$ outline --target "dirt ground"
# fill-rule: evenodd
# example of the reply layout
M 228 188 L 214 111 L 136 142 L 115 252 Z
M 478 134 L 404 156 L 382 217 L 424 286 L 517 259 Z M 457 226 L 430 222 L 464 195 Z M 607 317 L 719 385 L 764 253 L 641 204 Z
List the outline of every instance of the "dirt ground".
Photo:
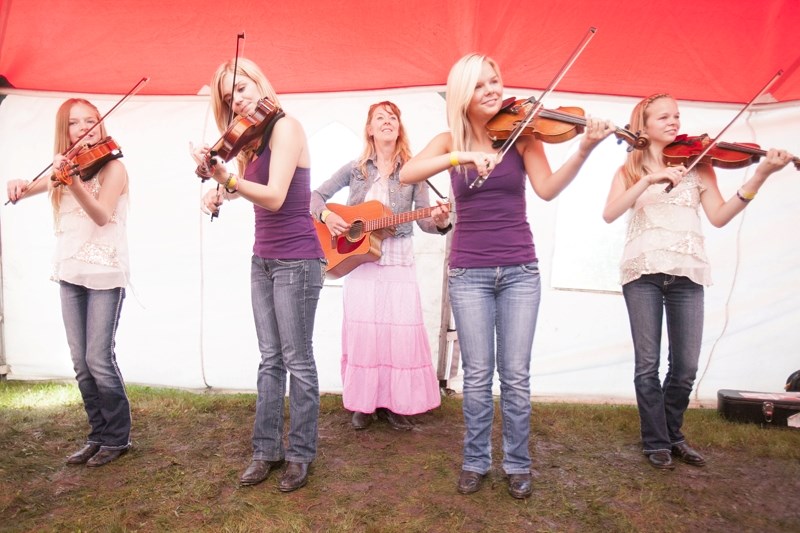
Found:
M 249 461 L 254 396 L 220 396 L 197 403 L 190 399 L 135 392 L 132 398 L 134 422 L 134 449 L 120 460 L 100 469 L 66 466 L 63 458 L 80 445 L 85 416 L 77 404 L 49 413 L 0 411 L 0 445 L 6 456 L 0 464 L 0 530 L 13 531 L 472 531 L 704 531 L 800 531 L 800 432 L 758 429 L 722 422 L 713 410 L 690 410 L 686 424 L 709 464 L 702 469 L 680 463 L 673 472 L 650 468 L 639 450 L 636 408 L 569 404 L 534 404 L 531 446 L 535 479 L 533 497 L 518 501 L 507 495 L 505 477 L 500 469 L 502 428 L 498 411 L 493 430 L 494 468 L 479 493 L 467 496 L 456 494 L 455 485 L 461 463 L 463 424 L 458 397 L 445 398 L 440 409 L 416 417 L 414 431 L 396 431 L 380 420 L 364 431 L 354 431 L 338 397 L 324 397 L 319 427 L 319 454 L 312 467 L 308 486 L 288 495 L 277 491 L 277 473 L 255 487 L 240 487 L 237 479 Z

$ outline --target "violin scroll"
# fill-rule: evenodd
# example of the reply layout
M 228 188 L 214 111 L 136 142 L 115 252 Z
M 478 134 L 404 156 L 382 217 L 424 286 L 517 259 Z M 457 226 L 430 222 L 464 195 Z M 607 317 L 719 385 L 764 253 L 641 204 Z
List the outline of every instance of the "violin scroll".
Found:
M 646 149 L 649 146 L 650 142 L 649 138 L 640 131 L 634 132 L 629 131 L 630 125 L 626 124 L 624 128 L 617 128 L 614 134 L 617 139 L 617 144 L 621 144 L 623 142 L 627 142 L 629 146 L 628 146 L 627 151 Z

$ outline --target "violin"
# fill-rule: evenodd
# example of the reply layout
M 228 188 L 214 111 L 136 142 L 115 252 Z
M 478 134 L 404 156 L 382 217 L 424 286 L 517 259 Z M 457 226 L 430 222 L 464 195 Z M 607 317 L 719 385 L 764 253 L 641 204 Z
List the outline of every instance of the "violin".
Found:
M 121 148 L 111 137 L 107 137 L 92 145 L 82 145 L 75 155 L 69 156 L 67 163 L 55 170 L 50 179 L 57 185 L 72 185 L 74 177 L 78 177 L 83 181 L 88 181 L 108 161 L 122 157 Z
M 553 144 L 567 141 L 582 133 L 587 123 L 584 110 L 579 107 L 559 107 L 555 110 L 541 109 L 534 119 L 523 130 L 521 135 L 533 135 L 538 139 L 544 142 Z M 486 129 L 494 144 L 499 144 L 506 140 L 515 128 L 525 117 L 534 104 L 527 100 L 518 100 L 513 98 L 504 100 L 501 110 L 487 124 Z M 649 138 L 639 135 L 622 128 L 616 128 L 614 133 L 620 144 L 623 140 L 628 143 L 631 149 L 644 149 L 649 145 Z
M 282 109 L 265 97 L 257 102 L 256 108 L 250 115 L 239 117 L 231 123 L 220 139 L 211 149 L 207 160 L 197 167 L 196 174 L 204 181 L 211 177 L 211 166 L 216 164 L 215 157 L 219 156 L 226 162 L 237 156 L 241 150 L 254 142 L 268 136 L 278 119 L 284 116 Z
M 681 134 L 670 144 L 663 149 L 664 162 L 669 166 L 683 165 L 687 167 L 696 164 L 709 164 L 715 167 L 729 169 L 737 169 L 746 167 L 757 162 L 768 153 L 757 144 L 751 143 L 736 143 L 718 142 L 704 154 L 702 153 L 712 141 L 707 134 L 691 137 L 685 134 Z M 800 171 L 800 158 L 794 157 L 791 162 Z M 702 154 L 699 162 L 695 163 L 695 159 Z

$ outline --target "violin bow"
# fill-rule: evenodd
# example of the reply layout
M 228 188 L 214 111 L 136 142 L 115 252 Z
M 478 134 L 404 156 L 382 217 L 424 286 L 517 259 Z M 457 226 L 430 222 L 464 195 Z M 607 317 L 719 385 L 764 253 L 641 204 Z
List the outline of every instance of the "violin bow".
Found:
M 228 125 L 230 125 L 233 119 L 233 94 L 236 84 L 236 76 L 238 68 L 238 60 L 240 51 L 239 46 L 240 40 L 245 41 L 245 32 L 242 32 L 237 35 L 235 57 L 231 91 L 231 103 L 229 107 Z M 213 222 L 215 218 L 219 217 L 219 207 L 214 211 L 212 211 L 210 220 Z M 218 197 L 219 195 L 220 183 L 217 183 L 216 190 Z
M 144 77 L 113 106 L 91 127 L 74 142 L 68 148 L 63 155 L 70 154 L 80 143 L 87 136 L 97 127 L 118 107 L 129 98 L 134 95 L 149 82 L 150 77 Z M 42 177 L 54 164 L 51 163 L 32 179 L 25 191 L 17 198 L 17 202 L 24 197 L 36 181 Z M 5 204 L 6 205 L 12 201 L 8 200 Z
M 755 101 L 759 98 L 777 81 L 779 77 L 783 75 L 783 71 L 781 68 L 764 87 L 745 105 L 717 135 L 695 158 L 687 168 L 685 174 L 692 170 L 717 144 L 722 136 L 741 116 L 745 112 L 753 105 Z M 674 188 L 671 183 L 666 187 L 664 192 L 668 193 Z
M 514 129 L 500 148 L 498 152 L 499 159 L 501 160 L 532 120 L 538 115 L 542 108 L 542 100 L 551 93 L 566 74 L 597 32 L 597 27 L 590 27 L 587 33 L 572 54 L 541 95 L 538 100 L 531 97 L 526 101 L 534 104 L 525 117 Z M 486 181 L 492 172 L 483 177 L 479 176 L 470 184 L 469 188 L 478 188 Z

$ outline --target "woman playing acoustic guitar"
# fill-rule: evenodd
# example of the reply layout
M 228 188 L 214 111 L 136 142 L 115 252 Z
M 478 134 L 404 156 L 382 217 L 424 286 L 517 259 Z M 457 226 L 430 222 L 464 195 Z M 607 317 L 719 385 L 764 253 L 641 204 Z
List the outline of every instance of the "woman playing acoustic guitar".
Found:
M 411 236 L 412 224 L 408 222 L 397 226 L 394 236 L 382 240 L 380 258 L 375 262 L 364 262 L 348 274 L 344 286 L 344 312 L 342 332 L 342 374 L 344 407 L 353 412 L 352 424 L 357 429 L 364 429 L 370 424 L 375 412 L 397 430 L 411 429 L 413 424 L 405 415 L 420 414 L 440 405 L 438 384 L 432 365 L 431 353 L 423 321 Z M 413 207 L 429 207 L 428 186 L 424 183 L 408 186 L 399 183 L 399 169 L 411 156 L 408 139 L 400 119 L 400 111 L 395 104 L 385 101 L 370 106 L 364 131 L 365 145 L 362 155 L 344 166 L 312 193 L 311 210 L 315 217 L 325 224 L 332 235 L 339 236 L 351 228 L 347 221 L 327 208 L 325 201 L 342 188 L 349 186 L 348 205 L 354 206 L 374 199 L 390 207 L 394 213 L 409 212 Z M 446 233 L 450 228 L 448 206 L 441 205 L 431 210 L 432 218 L 417 219 L 418 226 L 427 233 Z

